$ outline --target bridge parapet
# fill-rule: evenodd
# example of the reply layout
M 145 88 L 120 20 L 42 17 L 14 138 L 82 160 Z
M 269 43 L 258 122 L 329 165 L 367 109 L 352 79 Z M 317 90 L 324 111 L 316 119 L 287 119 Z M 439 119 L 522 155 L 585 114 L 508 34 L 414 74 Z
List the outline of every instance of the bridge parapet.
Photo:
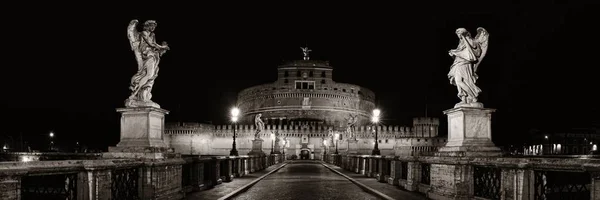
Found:
M 581 156 L 575 159 L 571 157 L 458 157 L 432 156 L 382 156 L 360 155 L 339 155 L 333 154 L 324 158 L 326 162 L 337 165 L 343 168 L 375 178 L 381 182 L 396 185 L 410 191 L 417 191 L 425 194 L 432 199 L 445 199 L 458 196 L 468 199 L 480 198 L 485 199 L 598 199 L 600 192 L 600 157 L 594 156 Z
M 283 161 L 283 157 L 279 155 L 267 156 L 184 156 L 180 158 L 173 158 L 157 160 L 139 159 L 106 159 L 84 160 L 32 161 L 0 162 L 0 199 L 14 200 L 23 199 L 106 199 L 182 199 L 184 192 L 196 191 L 209 188 L 217 184 L 230 181 L 235 177 L 264 169 L 269 166 Z

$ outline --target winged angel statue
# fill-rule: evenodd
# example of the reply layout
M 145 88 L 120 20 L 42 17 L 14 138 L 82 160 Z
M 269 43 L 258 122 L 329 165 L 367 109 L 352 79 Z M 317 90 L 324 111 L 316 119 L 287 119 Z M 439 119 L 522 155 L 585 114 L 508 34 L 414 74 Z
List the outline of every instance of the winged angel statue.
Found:
M 353 139 L 355 138 L 354 131 L 356 124 L 358 120 L 358 115 L 355 115 L 349 114 L 349 117 L 344 119 L 348 120 L 347 121 L 347 125 L 346 128 L 347 138 L 349 139 Z
M 454 57 L 454 61 L 448 74 L 450 84 L 457 86 L 458 92 L 458 96 L 462 101 L 454 106 L 457 107 L 465 106 L 470 107 L 483 107 L 483 104 L 477 102 L 477 98 L 482 89 L 475 85 L 478 78 L 476 73 L 479 65 L 486 54 L 488 47 L 488 43 L 489 33 L 484 28 L 480 27 L 477 30 L 477 34 L 473 39 L 470 33 L 465 28 L 458 28 L 456 31 L 459 41 L 458 47 L 449 51 L 450 56 Z
M 167 50 L 171 50 L 170 49 L 165 41 L 160 45 L 156 43 L 154 31 L 157 25 L 156 21 L 152 20 L 148 20 L 143 23 L 143 31 L 138 32 L 137 29 L 138 20 L 134 19 L 129 24 L 127 30 L 127 35 L 138 65 L 137 73 L 132 77 L 130 85 L 131 95 L 125 102 L 126 107 L 145 107 L 149 106 L 156 107 L 160 107 L 159 105 L 151 101 L 151 92 L 154 82 L 158 74 L 159 69 L 158 65 L 161 57 Z

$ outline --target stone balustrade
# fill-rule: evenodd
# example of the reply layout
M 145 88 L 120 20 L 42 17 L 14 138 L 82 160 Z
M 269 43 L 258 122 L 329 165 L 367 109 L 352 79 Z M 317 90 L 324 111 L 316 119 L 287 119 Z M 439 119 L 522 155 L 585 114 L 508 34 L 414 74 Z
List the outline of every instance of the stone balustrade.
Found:
M 182 199 L 187 193 L 211 188 L 218 184 L 231 181 L 235 178 L 264 169 L 270 166 L 284 161 L 283 156 L 277 155 L 267 156 L 185 156 L 173 158 L 153 160 L 143 159 L 107 159 L 85 160 L 38 161 L 22 162 L 0 162 L 0 199 L 12 200 L 25 199 L 48 199 L 52 198 L 89 200 L 106 199 Z
M 325 162 L 339 166 L 344 169 L 375 178 L 380 182 L 395 185 L 405 190 L 420 192 L 433 199 L 504 199 L 508 200 L 517 199 L 521 200 L 536 199 L 600 199 L 600 159 L 594 158 L 577 158 L 503 157 L 451 157 L 429 156 L 383 156 L 361 155 L 341 155 L 331 154 L 324 158 Z

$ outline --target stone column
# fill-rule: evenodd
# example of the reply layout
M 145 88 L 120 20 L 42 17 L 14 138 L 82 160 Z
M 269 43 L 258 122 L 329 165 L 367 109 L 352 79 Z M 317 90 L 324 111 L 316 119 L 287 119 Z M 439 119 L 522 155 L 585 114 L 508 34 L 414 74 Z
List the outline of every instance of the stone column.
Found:
M 406 189 L 409 191 L 417 191 L 419 186 L 421 177 L 420 174 L 421 174 L 420 163 L 416 162 L 408 162 L 407 166 L 408 168 L 406 185 Z
M 591 194 L 590 199 L 600 199 L 600 172 L 590 172 L 591 178 L 591 185 L 590 192 Z M 533 181 L 530 182 L 533 183 Z M 532 194 L 531 196 L 533 196 Z
M 398 179 L 400 179 L 402 170 L 401 169 L 401 161 L 395 160 L 390 160 L 391 164 L 390 175 L 388 179 L 387 180 L 388 183 L 392 185 L 399 185 L 399 183 Z

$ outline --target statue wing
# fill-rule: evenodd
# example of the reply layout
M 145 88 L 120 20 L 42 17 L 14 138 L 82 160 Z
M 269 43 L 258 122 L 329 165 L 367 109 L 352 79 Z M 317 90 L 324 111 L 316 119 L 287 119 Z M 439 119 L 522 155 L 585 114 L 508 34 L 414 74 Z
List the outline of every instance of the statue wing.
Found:
M 130 22 L 127 29 L 127 36 L 129 40 L 132 51 L 134 51 L 135 56 L 138 64 L 138 71 L 141 67 L 143 62 L 141 53 L 139 49 L 138 48 L 141 41 L 139 35 L 140 35 L 136 28 L 139 21 L 135 19 L 131 21 Z
M 477 34 L 474 39 L 477 43 L 481 49 L 481 54 L 478 59 L 478 61 L 474 66 L 474 71 L 476 72 L 478 68 L 479 65 L 485 56 L 488 48 L 488 44 L 489 34 L 484 28 L 480 27 L 477 30 Z

